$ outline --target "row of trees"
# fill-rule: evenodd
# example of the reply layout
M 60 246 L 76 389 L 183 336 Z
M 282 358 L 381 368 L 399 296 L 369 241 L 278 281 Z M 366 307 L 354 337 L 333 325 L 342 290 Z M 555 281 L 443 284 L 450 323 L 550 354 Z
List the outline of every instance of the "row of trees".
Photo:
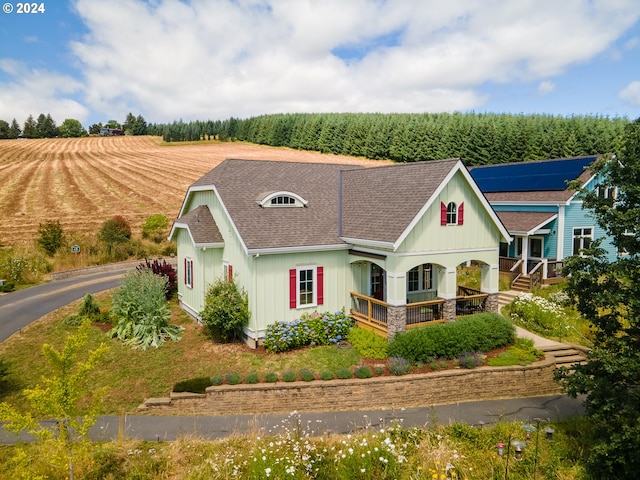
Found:
M 104 127 L 113 129 L 122 130 L 127 134 L 134 135 L 147 135 L 147 125 L 146 121 L 142 115 L 135 116 L 131 113 L 128 114 L 123 124 L 115 120 L 110 120 L 105 124 L 99 123 L 91 125 L 88 132 L 77 119 L 65 119 L 61 125 L 57 126 L 55 121 L 50 114 L 45 115 L 41 113 L 36 119 L 30 114 L 21 129 L 15 117 L 10 123 L 0 119 L 0 139 L 34 138 L 75 137 L 82 137 L 92 134 L 96 135 L 100 133 L 100 129 Z
M 594 116 L 571 116 L 453 113 L 427 114 L 275 114 L 242 119 L 231 118 L 221 121 L 174 122 L 170 124 L 154 124 L 149 126 L 148 134 L 162 135 L 165 141 L 190 141 L 215 138 L 221 140 L 238 140 L 261 144 L 330 153 L 407 162 L 448 158 L 462 158 L 467 164 L 476 165 L 556 158 L 614 152 L 619 150 L 624 127 L 629 123 L 629 119 Z
M 78 120 L 74 119 L 65 119 L 61 125 L 57 126 L 50 114 L 45 115 L 41 113 L 36 120 L 30 114 L 25 122 L 22 130 L 14 117 L 10 124 L 6 121 L 0 119 L 0 139 L 35 138 L 74 137 L 80 137 L 88 135 L 86 131 Z

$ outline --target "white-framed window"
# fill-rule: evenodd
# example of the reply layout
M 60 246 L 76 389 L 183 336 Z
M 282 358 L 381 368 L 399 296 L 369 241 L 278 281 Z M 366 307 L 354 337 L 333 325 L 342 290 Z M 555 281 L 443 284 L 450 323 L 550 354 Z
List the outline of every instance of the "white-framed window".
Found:
M 572 255 L 584 255 L 581 251 L 583 249 L 589 248 L 594 239 L 594 231 L 593 227 L 574 227 L 573 230 L 573 248 Z
M 232 284 L 233 280 L 233 269 L 231 265 L 227 262 L 223 262 L 223 273 L 225 281 L 231 282 Z
M 447 206 L 447 225 L 457 225 L 457 206 L 455 202 L 449 202 Z
M 529 237 L 529 247 L 528 256 L 531 258 L 543 258 L 543 237 Z
M 433 289 L 433 269 L 431 264 L 423 264 L 408 271 L 407 280 L 407 289 L 408 293 L 424 292 Z
M 194 284 L 193 279 L 193 261 L 190 257 L 185 257 L 184 262 L 184 283 L 188 288 L 193 288 Z
M 290 297 L 290 308 L 301 308 L 314 307 L 323 304 L 324 298 L 323 278 L 324 272 L 323 267 L 315 265 L 299 266 L 294 269 L 290 269 L 289 277 Z
M 454 201 L 447 203 L 441 202 L 440 209 L 440 222 L 442 226 L 459 225 L 464 225 L 464 202 L 460 203 L 459 207 Z
M 602 198 L 610 198 L 615 200 L 617 196 L 617 188 L 615 187 L 603 185 L 598 185 L 597 188 L 597 192 L 599 197 Z
M 300 196 L 292 192 L 282 191 L 266 194 L 257 200 L 258 205 L 265 208 L 278 207 L 305 207 L 308 202 Z

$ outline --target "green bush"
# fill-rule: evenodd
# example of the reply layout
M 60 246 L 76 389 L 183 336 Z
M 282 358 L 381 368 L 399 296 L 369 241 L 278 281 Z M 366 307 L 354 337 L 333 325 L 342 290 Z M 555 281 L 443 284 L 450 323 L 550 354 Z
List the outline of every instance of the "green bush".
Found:
M 352 378 L 352 372 L 350 368 L 345 367 L 338 369 L 336 372 L 336 377 L 339 379 L 348 379 Z
M 312 370 L 305 368 L 304 368 L 299 371 L 299 375 L 302 380 L 307 382 L 315 380 L 315 374 Z
M 369 366 L 363 365 L 361 366 L 357 366 L 354 371 L 355 377 L 361 379 L 370 378 L 373 376 L 373 372 L 371 368 Z
M 264 377 L 265 382 L 270 383 L 275 383 L 277 382 L 279 378 L 277 373 L 273 372 L 269 372 L 265 374 L 265 379 Z
M 183 392 L 198 393 L 202 394 L 206 393 L 206 388 L 212 385 L 211 379 L 208 377 L 198 377 L 179 382 L 175 384 L 173 388 L 173 392 Z
M 253 371 L 248 373 L 245 376 L 245 383 L 250 384 L 256 384 L 259 382 L 260 378 L 259 374 L 257 372 Z
M 389 345 L 389 355 L 393 357 L 402 357 L 413 363 L 421 362 L 428 365 L 434 358 L 456 359 L 463 352 L 487 352 L 493 349 L 514 343 L 515 337 L 515 329 L 509 320 L 495 313 L 482 313 L 458 319 L 454 322 L 432 325 L 398 333 Z
M 487 363 L 491 366 L 527 365 L 536 361 L 545 355 L 543 352 L 535 348 L 533 340 L 526 338 L 517 338 L 514 345 L 509 347 L 507 351 L 501 353 L 496 357 L 489 359 Z
M 509 314 L 513 322 L 529 330 L 545 336 L 554 336 L 561 337 L 565 333 L 566 326 L 563 320 L 563 309 L 558 303 L 546 299 L 540 296 L 529 293 L 523 293 L 507 306 L 506 310 Z
M 0 292 L 4 292 L 6 293 L 11 292 L 15 290 L 15 283 L 11 281 L 5 281 L 3 285 L 1 286 L 0 287 Z
M 241 338 L 243 327 L 248 324 L 250 313 L 248 307 L 248 296 L 246 291 L 227 279 L 219 278 L 208 288 L 205 299 L 205 307 L 201 313 L 201 317 L 205 332 L 215 340 L 222 342 L 230 342 Z
M 214 375 L 213 375 L 210 380 L 212 386 L 218 386 L 222 385 L 223 381 L 223 379 L 222 375 L 218 374 Z
M 238 373 L 232 372 L 230 372 L 225 374 L 225 380 L 228 385 L 237 385 L 241 383 L 242 383 L 242 378 Z
M 326 370 L 321 370 L 319 374 L 320 379 L 321 379 L 326 381 L 331 380 L 334 378 L 334 373 L 330 370 L 328 370 L 324 369 Z
M 352 345 L 362 356 L 367 358 L 384 359 L 388 358 L 388 348 L 389 344 L 388 340 L 369 330 L 366 330 L 362 328 L 354 328 L 349 331 L 348 338 L 349 341 Z
M 162 242 L 165 237 L 169 221 L 166 215 L 162 214 L 154 214 L 147 217 L 142 227 L 142 234 L 143 238 L 151 238 L 154 242 L 158 243 Z
M 376 375 L 382 375 L 384 372 L 384 367 L 381 365 L 376 365 L 374 368 Z
M 171 312 L 167 305 L 165 293 L 166 279 L 158 276 L 147 270 L 130 272 L 123 278 L 122 285 L 114 292 L 111 311 L 117 321 L 116 326 L 109 332 L 110 336 L 118 338 L 128 345 L 144 350 L 151 346 L 157 348 L 168 339 L 178 341 L 184 328 L 180 326 L 169 324 L 168 320 L 171 316 Z
M 400 357 L 390 357 L 389 360 L 388 367 L 390 371 L 393 375 L 400 376 L 404 375 L 410 372 L 412 368 L 411 363 L 407 359 Z
M 40 246 L 46 252 L 48 256 L 53 257 L 58 250 L 64 246 L 65 242 L 65 236 L 59 220 L 55 222 L 49 220 L 43 224 L 40 224 L 38 230 L 39 235 L 38 242 Z
M 297 375 L 295 371 L 289 370 L 285 370 L 287 371 L 282 372 L 282 380 L 285 382 L 293 382 L 297 380 Z

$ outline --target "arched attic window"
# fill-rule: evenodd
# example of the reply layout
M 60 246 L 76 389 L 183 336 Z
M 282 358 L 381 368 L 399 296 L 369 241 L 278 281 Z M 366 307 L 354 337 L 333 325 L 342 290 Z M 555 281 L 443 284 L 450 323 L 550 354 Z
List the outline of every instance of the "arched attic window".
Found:
M 263 208 L 296 207 L 306 207 L 308 202 L 300 196 L 292 192 L 284 191 L 277 192 L 272 192 L 261 196 L 256 202 Z

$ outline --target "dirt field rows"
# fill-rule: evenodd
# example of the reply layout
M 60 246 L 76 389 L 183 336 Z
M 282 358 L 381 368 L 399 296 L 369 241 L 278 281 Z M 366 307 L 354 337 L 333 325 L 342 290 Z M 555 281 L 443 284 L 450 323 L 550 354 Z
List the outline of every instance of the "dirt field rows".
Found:
M 189 185 L 226 158 L 232 158 L 343 163 L 373 166 L 382 163 L 356 158 L 231 142 L 162 146 L 158 137 L 92 137 L 75 139 L 0 140 L 0 244 L 9 245 L 30 241 L 36 237 L 39 224 L 47 220 L 59 220 L 65 232 L 84 234 L 96 232 L 103 221 L 115 215 L 124 215 L 138 234 L 145 217 L 155 213 L 163 213 L 172 220 L 178 215 L 185 192 Z

